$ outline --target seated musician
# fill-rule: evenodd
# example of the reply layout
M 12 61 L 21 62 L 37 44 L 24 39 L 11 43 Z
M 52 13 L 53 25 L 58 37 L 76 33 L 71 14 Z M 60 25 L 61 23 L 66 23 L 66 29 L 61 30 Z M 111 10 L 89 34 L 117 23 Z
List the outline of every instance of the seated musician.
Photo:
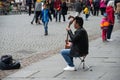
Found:
M 88 35 L 86 31 L 83 27 L 83 22 L 84 24 L 83 19 L 82 17 L 75 16 L 77 17 L 71 17 L 73 18 L 69 23 L 69 27 L 68 25 L 66 29 L 70 37 L 72 44 L 70 49 L 63 49 L 61 50 L 61 54 L 66 62 L 67 63 L 67 67 L 64 68 L 64 70 L 69 70 L 74 71 L 75 69 L 75 67 L 73 61 L 73 57 L 78 57 L 83 56 L 88 54 L 88 49 L 89 45 L 88 40 Z M 70 28 L 70 26 L 73 22 L 74 23 L 74 27 L 76 30 L 74 34 L 72 32 Z

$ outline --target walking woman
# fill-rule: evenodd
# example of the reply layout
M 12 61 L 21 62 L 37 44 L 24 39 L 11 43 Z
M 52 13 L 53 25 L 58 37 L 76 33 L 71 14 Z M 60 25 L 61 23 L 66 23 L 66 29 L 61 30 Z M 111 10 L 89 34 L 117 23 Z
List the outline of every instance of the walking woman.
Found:
M 111 36 L 111 35 L 113 28 L 115 19 L 114 12 L 114 1 L 109 1 L 106 8 L 106 12 L 108 16 L 108 19 L 110 23 L 110 26 L 108 28 L 107 37 L 107 41 L 112 41 Z
M 106 8 L 106 0 L 100 0 L 100 8 L 101 14 L 102 16 L 105 12 Z
M 63 17 L 63 21 L 66 21 L 65 15 L 67 15 L 68 8 L 66 4 L 66 2 L 63 2 L 61 6 L 61 14 Z

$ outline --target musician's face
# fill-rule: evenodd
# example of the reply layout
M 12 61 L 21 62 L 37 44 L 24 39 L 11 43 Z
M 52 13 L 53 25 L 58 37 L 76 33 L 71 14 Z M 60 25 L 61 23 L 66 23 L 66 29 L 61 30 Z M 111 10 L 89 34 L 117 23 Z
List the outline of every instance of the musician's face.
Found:
M 78 23 L 77 24 L 75 19 L 74 24 L 74 28 L 77 29 L 80 27 Z

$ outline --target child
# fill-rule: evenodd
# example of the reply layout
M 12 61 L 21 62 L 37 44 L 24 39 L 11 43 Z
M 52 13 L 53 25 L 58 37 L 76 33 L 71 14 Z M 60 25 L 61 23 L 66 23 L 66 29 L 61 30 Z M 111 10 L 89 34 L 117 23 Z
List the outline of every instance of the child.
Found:
M 86 5 L 83 11 L 83 12 L 85 15 L 85 19 L 88 20 L 89 14 L 89 10 L 87 5 Z
M 102 30 L 102 38 L 103 42 L 106 41 L 107 41 L 106 35 L 107 37 L 107 31 L 110 24 L 108 20 L 107 15 L 105 12 L 104 15 L 102 16 L 104 16 L 101 21 L 100 25 Z
M 52 21 L 51 15 L 49 11 L 49 9 L 47 9 L 46 3 L 45 5 L 44 3 L 43 8 L 41 15 L 41 18 L 44 26 L 45 32 L 45 36 L 48 35 L 48 25 L 49 19 Z

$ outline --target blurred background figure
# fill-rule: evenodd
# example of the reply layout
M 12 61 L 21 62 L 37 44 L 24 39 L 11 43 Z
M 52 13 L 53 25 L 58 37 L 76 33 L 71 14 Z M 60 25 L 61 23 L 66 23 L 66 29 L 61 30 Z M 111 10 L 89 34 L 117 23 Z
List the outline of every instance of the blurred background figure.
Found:
M 31 14 L 31 10 L 32 4 L 32 0 L 26 0 L 26 6 L 28 6 L 28 11 L 30 17 Z
M 101 15 L 103 15 L 105 13 L 106 9 L 106 0 L 100 0 L 100 7 Z
M 76 15 L 74 16 L 80 16 L 81 12 L 82 12 L 83 6 L 82 1 L 78 0 L 75 2 L 75 7 Z
M 115 0 L 115 12 L 117 16 L 118 21 L 120 24 L 120 0 Z
M 112 41 L 111 36 L 114 25 L 115 19 L 114 12 L 115 14 L 114 7 L 114 1 L 109 1 L 106 8 L 107 17 L 110 23 L 110 26 L 108 27 L 107 36 L 107 41 Z
M 55 13 L 56 23 L 58 20 L 58 15 L 59 17 L 59 21 L 60 23 L 60 19 L 61 15 L 60 17 L 61 13 L 61 4 L 62 4 L 61 0 L 54 0 L 54 7 Z
M 99 0 L 94 0 L 93 4 L 94 8 L 94 13 L 93 14 L 94 16 L 98 16 L 99 14 L 100 2 Z
M 61 14 L 63 17 L 63 21 L 66 21 L 65 15 L 67 15 L 68 8 L 65 1 L 64 1 L 61 6 Z
M 41 0 L 36 0 L 34 12 L 34 16 L 31 22 L 32 25 L 35 19 L 35 23 L 37 24 L 41 24 L 39 18 L 41 14 L 42 7 L 42 3 Z

